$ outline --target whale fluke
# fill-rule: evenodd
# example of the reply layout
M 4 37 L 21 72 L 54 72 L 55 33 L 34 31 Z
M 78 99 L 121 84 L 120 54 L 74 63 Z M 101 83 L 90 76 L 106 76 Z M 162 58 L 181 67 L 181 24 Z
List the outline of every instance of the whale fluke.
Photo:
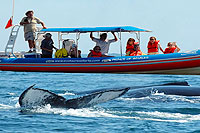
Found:
M 50 107 L 59 108 L 74 108 L 72 109 L 84 108 L 96 105 L 97 104 L 98 104 L 112 100 L 121 96 L 126 93 L 129 89 L 129 88 L 114 90 L 109 90 L 97 92 L 92 94 L 81 97 L 68 100 L 65 99 L 65 98 L 47 90 L 37 88 L 33 88 L 33 86 L 31 86 L 22 93 L 19 99 L 19 103 L 21 107 L 26 109 L 28 108 L 32 108 L 49 104 L 52 106 Z
M 89 95 L 78 98 L 72 99 L 66 101 L 66 107 L 69 108 L 83 108 L 93 106 L 100 103 L 103 103 L 107 101 L 112 100 L 121 96 L 125 94 L 129 89 L 130 88 L 124 88 L 126 89 L 111 90 L 107 90 L 99 92 L 94 93 Z

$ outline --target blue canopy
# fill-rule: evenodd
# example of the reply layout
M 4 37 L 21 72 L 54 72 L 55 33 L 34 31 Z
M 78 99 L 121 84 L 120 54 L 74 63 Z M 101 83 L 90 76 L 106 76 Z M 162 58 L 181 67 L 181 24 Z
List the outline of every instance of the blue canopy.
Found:
M 74 33 L 78 32 L 82 33 L 91 32 L 111 32 L 109 31 L 117 32 L 121 32 L 119 31 L 124 32 L 151 32 L 151 31 L 136 27 L 130 26 L 115 26 L 113 27 L 85 27 L 69 28 L 53 28 L 43 29 L 40 31 L 45 32 L 57 32 L 70 33 Z

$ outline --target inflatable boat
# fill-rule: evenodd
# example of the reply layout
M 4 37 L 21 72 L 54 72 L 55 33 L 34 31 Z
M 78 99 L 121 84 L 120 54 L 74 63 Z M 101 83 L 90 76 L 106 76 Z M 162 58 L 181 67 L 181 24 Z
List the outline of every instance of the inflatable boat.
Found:
M 30 58 L 32 57 L 26 58 L 0 58 L 0 71 L 16 71 L 37 72 L 54 72 L 77 73 L 121 73 L 154 74 L 185 74 L 196 75 L 200 74 L 200 50 L 196 50 L 189 52 L 181 53 L 163 54 L 153 55 L 131 56 L 123 56 L 121 51 L 121 56 L 115 57 L 110 57 L 88 58 L 38 58 L 40 57 L 34 58 Z M 118 32 L 119 37 L 120 41 L 120 48 L 121 46 L 121 32 L 133 32 L 137 33 L 138 39 L 140 43 L 140 32 L 148 32 L 150 31 L 139 28 L 131 26 L 120 26 L 116 27 L 91 27 L 69 28 L 53 28 L 43 29 L 39 32 L 57 32 L 60 38 L 61 38 L 62 34 L 66 33 L 67 34 L 72 33 L 76 33 L 76 41 L 78 46 L 78 40 L 80 36 L 80 33 L 95 32 L 108 32 L 112 31 L 114 32 Z M 58 40 L 62 41 L 63 39 Z
M 200 50 L 189 53 L 181 53 L 167 54 L 153 55 L 133 56 L 111 57 L 89 58 L 0 58 L 0 70 L 5 71 L 16 71 L 39 72 L 55 72 L 78 73 L 135 73 L 158 74 L 200 74 Z

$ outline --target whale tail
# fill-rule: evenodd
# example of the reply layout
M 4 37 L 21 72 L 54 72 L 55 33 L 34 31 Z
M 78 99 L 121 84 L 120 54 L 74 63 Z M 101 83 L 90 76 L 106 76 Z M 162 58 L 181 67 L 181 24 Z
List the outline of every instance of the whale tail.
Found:
M 75 108 L 73 109 L 80 108 L 84 108 L 94 106 L 94 105 L 106 102 L 110 100 L 112 100 L 121 96 L 125 94 L 130 88 L 123 88 L 125 89 L 111 90 L 106 90 L 98 92 L 92 94 L 77 98 L 68 100 L 67 99 L 66 104 L 67 108 Z
M 54 107 L 57 107 L 64 106 L 65 100 L 67 100 L 63 97 L 59 96 L 58 95 L 51 92 L 47 90 L 37 88 L 33 88 L 33 86 L 32 86 L 28 88 L 20 95 L 19 99 L 19 103 L 22 108 L 32 108 L 40 106 L 43 106 L 49 104 Z
M 112 100 L 121 96 L 126 93 L 129 89 L 129 88 L 122 89 L 116 90 L 107 90 L 95 93 L 81 97 L 68 100 L 67 100 L 63 97 L 51 92 L 47 90 L 36 88 L 32 88 L 35 86 L 33 85 L 24 91 L 21 95 L 19 99 L 19 103 L 21 107 L 27 109 L 34 108 L 39 106 L 43 106 L 49 104 L 52 106 L 50 107 L 63 108 L 72 108 L 76 109 L 79 108 L 84 108 L 96 105 L 97 104 L 98 104 Z

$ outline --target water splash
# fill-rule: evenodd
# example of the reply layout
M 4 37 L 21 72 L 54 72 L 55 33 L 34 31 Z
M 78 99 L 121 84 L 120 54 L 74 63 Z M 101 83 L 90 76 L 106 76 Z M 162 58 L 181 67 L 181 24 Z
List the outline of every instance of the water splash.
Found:
M 66 92 L 63 94 L 57 94 L 60 96 L 64 96 L 68 95 L 73 96 L 77 94 L 75 94 L 70 92 Z
M 163 121 L 167 121 L 171 122 L 169 121 L 174 122 L 172 121 L 176 122 L 174 121 L 181 122 L 185 122 L 196 121 L 200 121 L 200 115 L 183 114 L 179 113 L 175 113 L 161 112 L 157 111 L 151 112 L 140 111 L 136 111 L 136 113 L 143 116 L 144 117 L 153 117 L 151 118 L 145 118 L 150 120 L 153 119 Z
M 0 109 L 3 110 L 12 109 L 16 107 L 8 105 L 2 104 L 0 104 Z

